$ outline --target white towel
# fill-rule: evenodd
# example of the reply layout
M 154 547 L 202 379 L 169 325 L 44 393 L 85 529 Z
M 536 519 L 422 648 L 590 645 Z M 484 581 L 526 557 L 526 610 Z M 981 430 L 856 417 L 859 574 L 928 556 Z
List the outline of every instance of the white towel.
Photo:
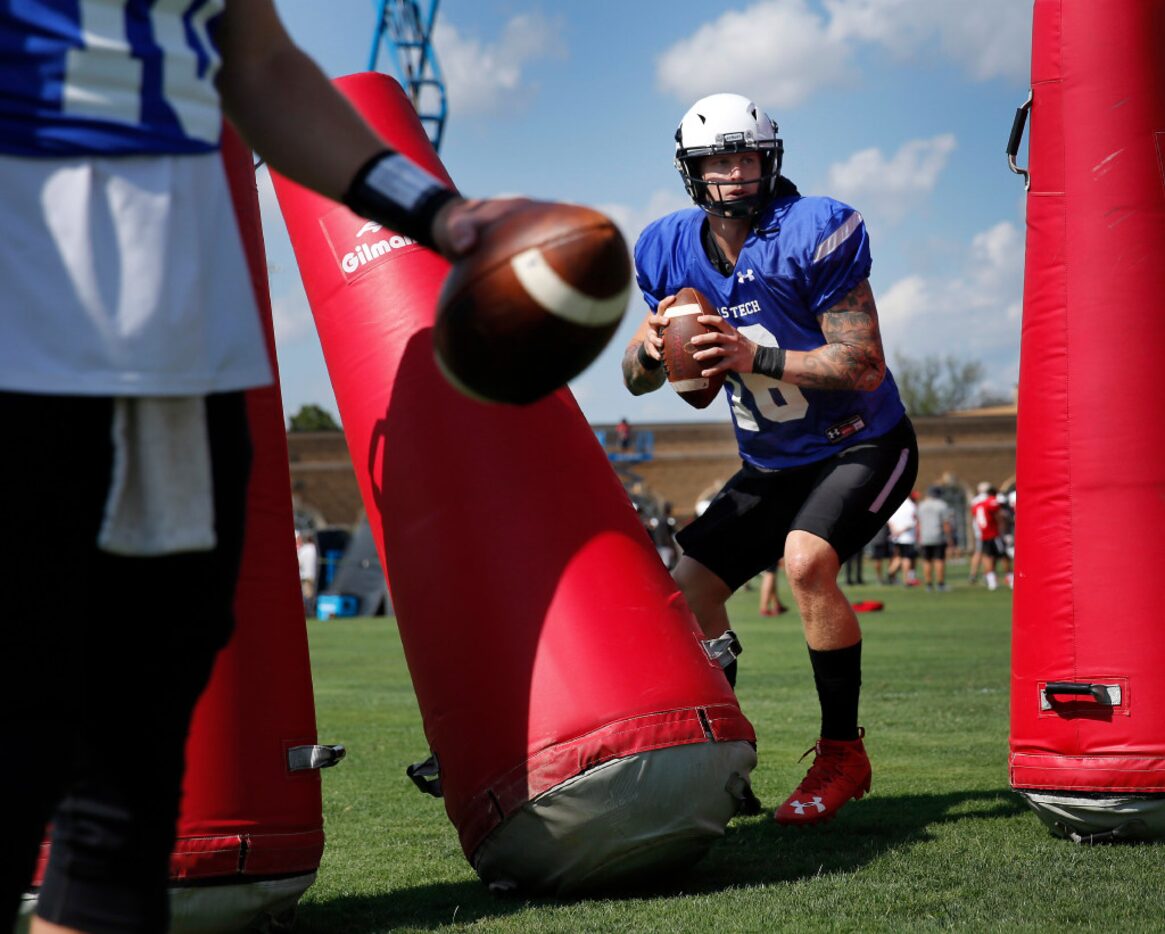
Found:
M 124 397 L 115 399 L 112 435 L 114 450 L 113 473 L 98 545 L 105 552 L 131 556 L 155 556 L 184 552 L 211 550 L 215 547 L 213 489 L 209 443 L 203 397 Z

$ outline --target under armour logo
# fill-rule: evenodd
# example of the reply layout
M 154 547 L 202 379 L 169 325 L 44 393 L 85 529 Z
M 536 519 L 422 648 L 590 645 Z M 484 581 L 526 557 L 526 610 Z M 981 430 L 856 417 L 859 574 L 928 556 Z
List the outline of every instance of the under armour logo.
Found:
M 818 813 L 824 812 L 826 808 L 820 796 L 816 795 L 808 802 L 802 802 L 798 800 L 793 800 L 790 804 L 797 815 L 804 815 L 806 807 L 815 807 Z
M 755 281 L 754 272 L 752 268 L 750 268 L 742 272 L 737 272 L 738 283 L 742 284 L 746 281 Z
M 367 221 L 355 235 L 358 238 L 370 233 L 376 233 L 382 229 L 382 225 L 372 221 Z

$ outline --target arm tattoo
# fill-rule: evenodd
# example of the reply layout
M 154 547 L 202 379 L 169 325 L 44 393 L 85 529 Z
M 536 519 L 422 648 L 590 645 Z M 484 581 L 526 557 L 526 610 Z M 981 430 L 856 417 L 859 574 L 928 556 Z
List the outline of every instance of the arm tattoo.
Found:
M 638 358 L 638 352 L 642 342 L 638 340 L 632 340 L 625 351 L 622 362 L 622 370 L 625 386 L 634 395 L 641 395 L 659 388 L 666 379 L 666 370 L 661 366 L 652 370 L 644 369 Z
M 880 385 L 885 375 L 885 362 L 876 308 L 868 280 L 864 280 L 840 301 L 822 314 L 819 320 L 827 344 L 802 356 L 797 378 L 790 381 L 804 387 L 821 389 L 871 391 Z

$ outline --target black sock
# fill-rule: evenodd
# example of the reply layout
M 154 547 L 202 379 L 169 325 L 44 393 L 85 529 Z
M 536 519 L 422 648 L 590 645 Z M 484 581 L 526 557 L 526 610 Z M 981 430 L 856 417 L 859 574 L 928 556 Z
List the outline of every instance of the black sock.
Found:
M 819 651 L 809 648 L 809 652 L 822 714 L 821 738 L 834 740 L 853 740 L 858 738 L 858 710 L 861 680 L 861 641 L 843 649 Z

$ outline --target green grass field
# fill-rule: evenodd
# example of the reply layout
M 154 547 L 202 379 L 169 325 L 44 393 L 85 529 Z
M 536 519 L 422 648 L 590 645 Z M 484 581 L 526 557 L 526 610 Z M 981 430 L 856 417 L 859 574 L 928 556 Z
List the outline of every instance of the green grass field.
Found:
M 481 884 L 463 856 L 440 801 L 421 795 L 404 776 L 404 767 L 428 754 L 393 619 L 312 622 L 310 630 L 321 741 L 346 744 L 348 759 L 323 775 L 327 847 L 317 882 L 303 899 L 296 931 L 317 934 L 444 930 L 710 932 L 789 930 L 892 931 L 907 929 L 1165 931 L 1165 896 L 1160 845 L 1079 846 L 1054 838 L 1007 785 L 1010 592 L 967 587 L 963 569 L 955 568 L 951 593 L 876 587 L 847 589 L 852 599 L 882 599 L 886 610 L 861 616 L 865 633 L 862 717 L 874 770 L 872 793 L 822 828 L 780 828 L 768 816 L 737 818 L 705 859 L 667 889 L 616 898 L 562 902 L 495 897 Z M 742 707 L 758 731 L 760 760 L 753 786 L 769 811 L 794 787 L 808 764 L 797 759 L 816 739 L 819 717 L 797 613 L 762 620 L 754 592 L 740 592 L 729 608 L 746 647 L 737 688 Z

